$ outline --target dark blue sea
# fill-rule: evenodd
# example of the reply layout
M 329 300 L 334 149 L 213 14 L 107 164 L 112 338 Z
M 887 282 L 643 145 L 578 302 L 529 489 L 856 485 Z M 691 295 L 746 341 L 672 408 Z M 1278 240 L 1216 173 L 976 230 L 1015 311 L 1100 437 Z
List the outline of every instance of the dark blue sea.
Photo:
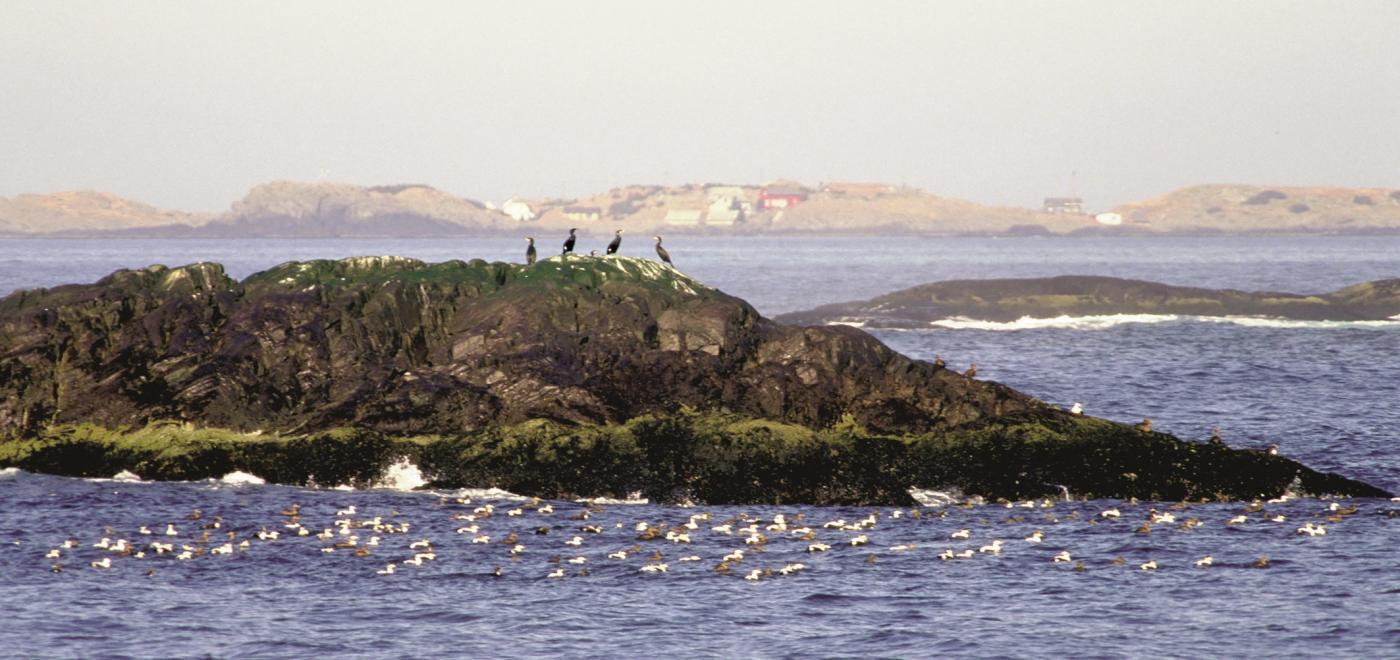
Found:
M 1239 657 L 1400 657 L 1400 501 L 1300 498 L 1276 502 L 1196 505 L 1098 500 L 966 504 L 956 493 L 920 492 L 928 505 L 913 509 L 874 508 L 661 506 L 632 502 L 583 503 L 537 503 L 502 492 L 408 490 L 419 482 L 412 464 L 386 473 L 382 489 L 355 491 L 258 485 L 250 474 L 196 484 L 70 479 L 9 470 L 0 475 L 1 655 L 27 657 L 317 656 L 356 657 Z M 1083 403 L 1087 413 L 1201 439 L 1218 426 L 1227 445 L 1254 447 L 1271 443 L 1306 464 L 1400 492 L 1400 322 L 1342 323 L 1163 317 L 1098 317 L 988 324 L 959 321 L 919 331 L 877 331 L 879 338 L 910 356 L 942 359 L 1058 404 Z M 772 314 L 874 295 L 942 279 L 1090 274 L 1140 278 L 1182 285 L 1319 293 L 1366 280 L 1400 277 L 1400 237 L 976 238 L 673 238 L 666 243 L 679 268 Z M 0 240 L 0 295 L 14 289 L 94 280 L 117 268 L 219 260 L 237 277 L 292 259 L 395 253 L 435 261 L 452 258 L 519 259 L 523 240 L 377 241 Z M 638 524 L 685 529 L 691 542 L 638 541 Z M 92 547 L 104 538 L 136 548 L 128 554 Z M 650 241 L 628 241 L 622 252 L 649 256 Z M 1325 536 L 1298 534 L 1298 527 L 1323 524 Z M 305 536 L 288 526 L 294 503 Z M 745 555 L 717 571 L 722 558 L 738 549 Z M 1173 516 L 1137 531 L 1154 513 Z M 177 559 L 185 544 L 204 553 Z M 973 556 L 939 560 L 947 549 Z

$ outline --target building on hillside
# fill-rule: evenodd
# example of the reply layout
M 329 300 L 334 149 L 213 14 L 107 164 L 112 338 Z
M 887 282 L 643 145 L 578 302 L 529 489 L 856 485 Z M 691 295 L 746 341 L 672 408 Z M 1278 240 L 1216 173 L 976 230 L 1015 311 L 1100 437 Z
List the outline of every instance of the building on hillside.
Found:
M 1043 212 L 1055 214 L 1084 214 L 1082 198 L 1074 197 L 1052 197 L 1044 199 Z
M 706 225 L 733 225 L 741 221 L 744 216 L 743 203 L 735 199 L 724 197 L 713 200 L 708 209 L 706 216 Z
M 535 219 L 537 215 L 527 202 L 512 198 L 501 205 L 500 210 L 517 221 L 524 222 L 530 221 Z
M 867 198 L 872 198 L 897 192 L 896 186 L 879 183 L 867 183 L 837 182 L 824 184 L 821 189 L 825 192 L 840 195 L 855 196 Z
M 764 210 L 771 209 L 783 209 L 790 208 L 806 200 L 808 195 L 805 189 L 792 186 L 771 186 L 763 189 L 759 194 L 759 207 Z
M 593 222 L 600 219 L 602 212 L 600 208 L 591 206 L 566 206 L 563 210 L 564 217 L 572 221 Z
M 1109 226 L 1120 226 L 1123 222 L 1122 214 L 1110 212 L 1095 214 L 1095 219 L 1098 223 Z
M 713 203 L 720 199 L 741 200 L 746 198 L 746 190 L 740 186 L 716 185 L 706 187 L 707 202 Z
M 699 224 L 703 213 L 701 209 L 668 209 L 663 221 L 668 225 L 679 226 L 693 226 Z

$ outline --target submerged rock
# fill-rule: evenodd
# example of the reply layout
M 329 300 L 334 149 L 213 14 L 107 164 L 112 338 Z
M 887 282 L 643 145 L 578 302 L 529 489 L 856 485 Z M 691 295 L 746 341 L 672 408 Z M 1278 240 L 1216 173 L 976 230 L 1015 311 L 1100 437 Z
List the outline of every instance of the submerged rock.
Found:
M 234 282 L 217 263 L 118 271 L 96 283 L 18 292 L 0 300 L 0 439 L 0 465 L 83 476 L 106 476 L 126 468 L 149 478 L 215 478 L 239 469 L 276 483 L 376 483 L 387 466 L 410 457 L 434 483 L 496 487 L 531 495 L 623 496 L 639 490 L 658 500 L 845 503 L 907 502 L 909 487 L 956 485 L 971 493 L 1014 497 L 1069 489 L 1082 494 L 1176 498 L 1245 497 L 1278 493 L 1298 479 L 1309 490 L 1352 495 L 1385 494 L 1362 483 L 1317 473 L 1286 459 L 1193 444 L 1101 420 L 1076 417 L 996 383 L 980 381 L 896 353 L 866 333 L 849 327 L 793 327 L 762 318 L 751 306 L 657 262 L 623 257 L 552 257 L 529 267 L 479 261 L 430 264 L 399 257 L 361 257 L 332 261 L 291 262 Z
M 1359 284 L 1330 293 L 1317 295 L 1182 287 L 1143 281 L 1093 276 L 1063 276 L 1047 278 L 967 280 L 946 281 L 912 287 L 864 301 L 828 305 L 776 317 L 781 322 L 800 324 L 839 323 L 901 328 L 928 327 L 931 322 L 955 318 L 1007 322 L 1025 317 L 1042 318 L 1131 314 L 1207 316 L 1211 317 L 1240 316 L 1315 321 L 1365 321 L 1390 320 L 1400 316 L 1400 278 Z

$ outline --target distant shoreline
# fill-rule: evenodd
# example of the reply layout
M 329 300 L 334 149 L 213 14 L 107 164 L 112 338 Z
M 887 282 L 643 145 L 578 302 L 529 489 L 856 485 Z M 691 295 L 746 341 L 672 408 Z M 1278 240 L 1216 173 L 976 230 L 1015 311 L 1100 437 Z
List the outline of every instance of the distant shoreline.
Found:
M 883 232 L 867 230 L 835 231 L 760 231 L 740 232 L 702 231 L 663 231 L 668 236 L 715 238 L 864 238 L 913 237 L 949 239 L 972 238 L 1016 239 L 1056 239 L 1079 240 L 1090 238 L 1128 239 L 1199 238 L 1226 237 L 1234 238 L 1261 237 L 1329 238 L 1334 237 L 1385 237 L 1400 236 L 1400 227 L 1357 231 L 1327 230 L 1323 231 L 1265 230 L 1238 232 L 1214 231 L 1136 232 L 1082 231 L 1067 233 L 1043 233 L 970 232 L 948 233 L 895 230 Z M 517 231 L 472 232 L 435 234 L 275 235 L 229 236 L 223 235 L 197 235 L 186 232 L 167 234 L 121 231 L 72 233 L 14 234 L 0 233 L 0 240 L 197 240 L 201 241 L 288 240 L 379 240 L 513 238 L 528 235 L 536 236 L 568 233 L 558 228 L 540 226 L 536 232 L 527 227 Z M 613 232 L 605 228 L 581 228 L 579 234 L 590 236 L 608 236 Z

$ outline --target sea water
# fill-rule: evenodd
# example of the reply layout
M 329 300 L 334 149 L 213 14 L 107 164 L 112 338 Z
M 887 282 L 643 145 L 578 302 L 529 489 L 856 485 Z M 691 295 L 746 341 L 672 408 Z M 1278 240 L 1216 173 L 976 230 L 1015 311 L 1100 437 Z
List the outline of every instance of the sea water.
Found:
M 504 491 L 422 492 L 416 466 L 401 461 L 367 492 L 260 485 L 255 475 L 192 483 L 69 479 L 10 470 L 0 471 L 0 574 L 5 577 L 0 649 L 21 656 L 309 655 L 658 657 L 963 656 L 1400 656 L 1399 502 L 1298 498 L 1246 513 L 1244 505 L 1063 501 L 906 509 L 801 507 L 681 507 L 611 501 L 582 521 L 583 503 L 554 501 L 552 514 Z M 1280 445 L 1281 454 L 1400 492 L 1400 328 L 1390 323 L 1289 323 L 1170 317 L 947 324 L 922 330 L 877 330 L 877 337 L 912 357 L 942 359 L 1062 406 L 1081 401 L 1087 413 L 1131 423 L 1149 416 L 1157 429 L 1200 441 L 1216 427 L 1232 446 Z M 1400 237 L 1136 238 L 676 238 L 666 240 L 677 267 L 774 315 L 943 279 L 1081 274 L 1133 277 L 1183 285 L 1319 293 L 1362 281 L 1400 276 Z M 451 258 L 517 259 L 523 240 L 448 241 L 0 241 L 0 291 L 97 279 L 117 267 L 223 261 L 236 278 L 290 259 L 395 253 L 435 261 Z M 140 544 L 161 536 L 170 523 L 186 545 L 206 531 L 242 540 L 265 528 L 284 533 L 228 555 L 117 557 L 109 570 L 88 566 L 107 552 L 91 547 L 104 536 Z M 409 524 L 358 557 L 337 530 L 329 540 L 315 538 L 353 504 L 356 523 L 375 517 Z M 767 529 L 761 550 L 711 528 L 741 516 L 767 528 L 779 514 L 833 548 L 813 554 L 800 536 Z M 688 544 L 636 540 L 638 523 L 681 525 L 702 514 Z M 384 564 L 410 559 L 427 538 L 437 558 L 381 576 Z M 288 534 L 282 512 L 295 502 L 311 535 Z M 852 523 L 874 514 L 877 523 L 858 532 L 820 527 L 839 518 Z M 484 503 L 495 508 L 474 533 L 457 533 Z M 749 550 L 725 575 L 714 571 L 721 557 L 737 549 Z M 1137 532 L 1154 508 L 1177 519 Z M 649 256 L 649 241 L 628 241 L 623 253 Z M 972 559 L 939 560 L 947 549 L 974 551 Z M 1324 537 L 1298 534 L 1305 523 L 1324 524 Z M 504 538 L 513 531 L 524 550 L 512 557 Z M 667 563 L 666 573 L 643 573 L 642 565 Z M 797 562 L 808 568 L 784 577 L 778 571 Z M 975 552 L 998 538 L 1000 554 Z M 80 545 L 45 557 L 68 538 Z M 358 544 L 366 543 L 371 530 L 355 527 Z M 1037 528 L 1045 534 L 1040 544 L 1024 541 Z M 606 555 L 642 545 L 620 561 Z M 1073 562 L 1052 561 L 1064 549 Z

